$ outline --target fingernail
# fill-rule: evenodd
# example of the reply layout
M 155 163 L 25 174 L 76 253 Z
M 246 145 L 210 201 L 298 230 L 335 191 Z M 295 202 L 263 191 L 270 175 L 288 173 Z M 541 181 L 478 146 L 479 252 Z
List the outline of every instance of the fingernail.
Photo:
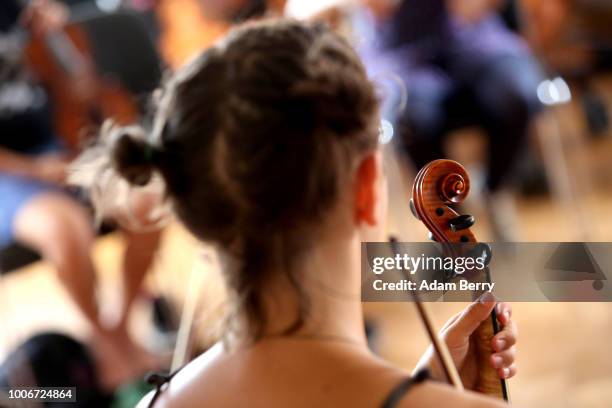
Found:
M 497 368 L 501 367 L 503 361 L 502 357 L 498 356 L 494 356 L 493 359 L 493 364 L 495 368 Z
M 504 346 L 506 345 L 506 341 L 502 339 L 498 339 L 496 342 L 498 352 L 499 351 L 503 350 Z
M 478 299 L 479 302 L 482 303 L 492 302 L 495 301 L 495 297 L 494 296 L 491 292 L 487 291 L 488 292 L 484 292 Z
M 510 372 L 509 367 L 508 369 L 507 367 L 502 369 L 502 374 L 503 378 L 507 378 L 508 377 Z

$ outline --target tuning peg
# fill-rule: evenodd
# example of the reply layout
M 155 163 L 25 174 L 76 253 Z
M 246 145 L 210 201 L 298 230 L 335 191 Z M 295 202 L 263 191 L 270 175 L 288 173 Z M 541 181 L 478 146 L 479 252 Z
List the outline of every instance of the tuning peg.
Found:
M 431 233 L 433 232 L 429 232 L 428 235 L 428 239 L 432 241 L 437 242 L 437 241 L 433 234 Z
M 409 201 L 409 203 L 410 209 L 414 217 L 418 220 L 420 220 L 420 219 L 416 211 L 416 208 L 415 208 L 413 199 L 411 198 Z
M 492 252 L 491 248 L 488 244 L 484 243 L 478 243 L 469 251 L 469 256 L 473 258 L 477 258 L 484 257 L 484 265 L 487 266 L 490 264 L 492 257 Z
M 475 218 L 471 215 L 461 215 L 449 220 L 449 225 L 452 231 L 455 232 L 470 228 L 475 224 Z

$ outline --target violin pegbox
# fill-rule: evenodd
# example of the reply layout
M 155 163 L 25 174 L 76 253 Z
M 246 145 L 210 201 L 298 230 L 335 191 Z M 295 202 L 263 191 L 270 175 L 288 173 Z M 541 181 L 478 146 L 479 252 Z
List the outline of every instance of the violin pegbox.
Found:
M 410 201 L 410 207 L 413 214 L 417 219 L 423 222 L 431 233 L 431 237 L 437 242 L 458 243 L 476 242 L 475 238 L 470 229 L 475 223 L 475 218 L 470 215 L 459 215 L 452 206 L 463 202 L 469 193 L 470 185 L 468 174 L 462 165 L 452 160 L 435 160 L 421 169 L 416 177 L 412 192 L 412 197 Z

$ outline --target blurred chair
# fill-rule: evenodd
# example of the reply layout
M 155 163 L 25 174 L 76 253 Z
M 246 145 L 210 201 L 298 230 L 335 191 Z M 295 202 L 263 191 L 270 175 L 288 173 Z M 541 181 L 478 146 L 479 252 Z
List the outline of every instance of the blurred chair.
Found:
M 546 3 L 530 0 L 515 1 L 517 29 L 529 39 L 541 64 L 546 70 L 548 78 L 538 86 L 538 97 L 548 108 L 540 120 L 537 136 L 553 196 L 566 207 L 573 219 L 581 240 L 593 239 L 594 228 L 589 221 L 583 202 L 593 189 L 587 161 L 584 156 L 587 151 L 588 136 L 594 136 L 602 134 L 609 129 L 609 113 L 602 97 L 591 85 L 592 79 L 597 76 L 610 74 L 612 70 L 612 3 L 606 0 L 550 0 Z M 577 126 L 578 122 L 586 124 L 586 131 Z
M 27 248 L 17 244 L 13 244 L 7 247 L 0 248 L 0 275 L 25 266 L 36 261 L 40 260 L 40 256 L 35 252 Z

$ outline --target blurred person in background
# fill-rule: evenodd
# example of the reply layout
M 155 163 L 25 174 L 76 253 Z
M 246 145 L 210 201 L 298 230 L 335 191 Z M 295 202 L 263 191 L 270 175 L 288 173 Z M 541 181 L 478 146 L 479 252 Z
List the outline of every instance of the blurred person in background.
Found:
M 51 103 L 44 90 L 32 79 L 22 58 L 25 36 L 46 34 L 61 29 L 67 18 L 67 9 L 52 0 L 34 0 L 24 10 L 17 0 L 1 0 L 0 5 L 0 160 L 0 249 L 17 241 L 37 251 L 56 268 L 60 279 L 69 294 L 93 328 L 94 350 L 97 356 L 104 385 L 111 388 L 155 365 L 156 360 L 129 336 L 127 326 L 130 308 L 140 288 L 143 278 L 151 263 L 159 238 L 159 233 L 138 233 L 126 231 L 128 242 L 123 264 L 124 280 L 121 311 L 114 321 L 103 321 L 96 301 L 95 284 L 95 271 L 91 256 L 91 250 L 95 235 L 90 211 L 64 190 L 68 161 L 60 141 L 53 132 L 50 114 Z
M 399 91 L 383 103 L 383 116 L 393 124 L 404 148 L 418 170 L 431 160 L 447 156 L 443 149 L 444 136 L 458 127 L 477 125 L 485 130 L 488 140 L 488 169 L 485 187 L 489 194 L 485 197 L 490 214 L 495 238 L 503 240 L 517 239 L 510 232 L 516 229 L 503 220 L 508 218 L 508 195 L 504 191 L 526 140 L 530 121 L 539 106 L 535 90 L 540 81 L 540 70 L 524 41 L 507 27 L 496 12 L 504 2 L 500 0 L 366 0 L 368 8 L 357 21 L 360 51 L 373 78 L 391 75 L 398 77 L 407 92 L 406 106 L 397 113 Z
M 604 93 L 593 84 L 593 80 L 602 75 L 608 75 L 612 69 L 612 27 L 610 23 L 612 16 L 612 2 L 605 0 L 552 0 L 545 2 L 534 0 L 523 0 L 521 3 L 526 35 L 531 46 L 543 62 L 548 72 L 554 75 L 559 75 L 570 82 L 572 89 L 582 103 L 590 133 L 594 136 L 604 135 L 609 129 L 610 121 Z
M 286 0 L 156 0 L 157 13 L 161 28 L 160 48 L 165 59 L 172 68 L 178 68 L 203 49 L 209 46 L 226 32 L 232 25 L 249 19 L 261 17 L 267 15 L 281 15 Z

